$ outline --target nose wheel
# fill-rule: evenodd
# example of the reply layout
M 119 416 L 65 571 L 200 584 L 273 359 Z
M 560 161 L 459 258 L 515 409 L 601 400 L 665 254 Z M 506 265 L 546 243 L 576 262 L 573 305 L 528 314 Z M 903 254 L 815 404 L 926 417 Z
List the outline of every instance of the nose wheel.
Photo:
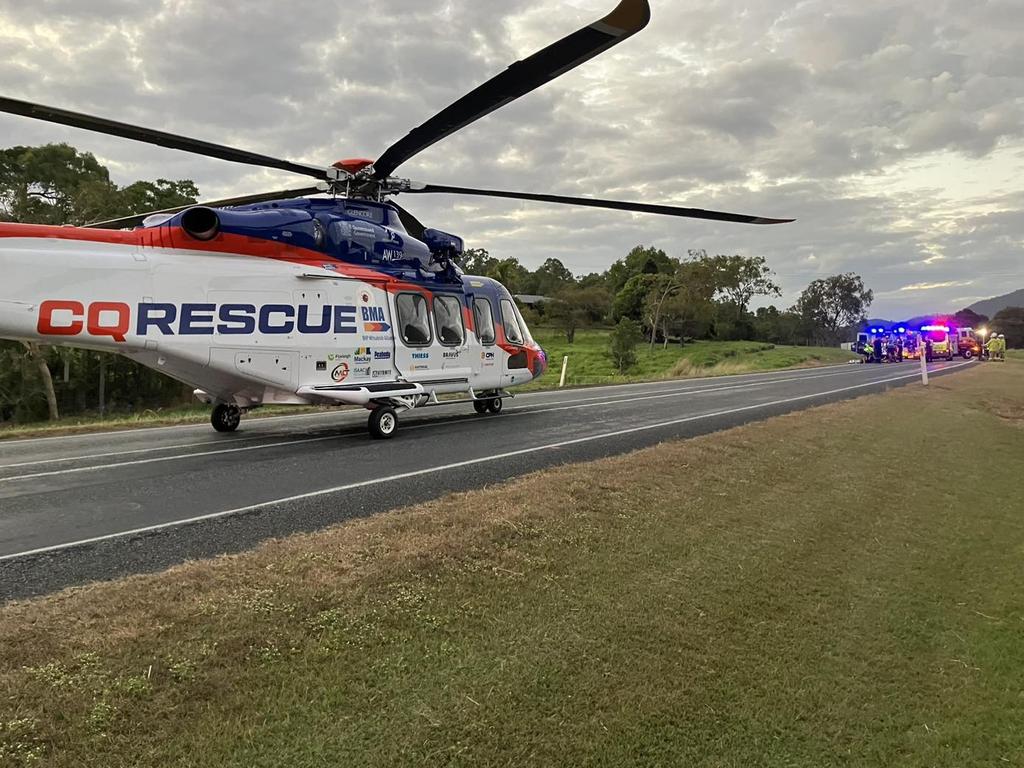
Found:
M 211 416 L 211 423 L 214 429 L 219 432 L 224 433 L 234 432 L 239 427 L 241 416 L 241 411 L 237 406 L 228 404 L 221 403 L 214 407 Z
M 396 433 L 398 425 L 398 420 L 396 410 L 390 406 L 378 406 L 372 410 L 368 420 L 368 429 L 371 435 L 375 439 L 389 439 Z

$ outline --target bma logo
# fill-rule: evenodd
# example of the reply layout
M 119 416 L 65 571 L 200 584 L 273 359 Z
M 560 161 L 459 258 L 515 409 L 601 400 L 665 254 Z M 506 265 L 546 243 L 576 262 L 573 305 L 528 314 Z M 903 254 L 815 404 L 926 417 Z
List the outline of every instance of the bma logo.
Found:
M 361 307 L 362 311 L 362 318 L 363 322 L 385 322 L 386 318 L 382 307 L 372 306 Z

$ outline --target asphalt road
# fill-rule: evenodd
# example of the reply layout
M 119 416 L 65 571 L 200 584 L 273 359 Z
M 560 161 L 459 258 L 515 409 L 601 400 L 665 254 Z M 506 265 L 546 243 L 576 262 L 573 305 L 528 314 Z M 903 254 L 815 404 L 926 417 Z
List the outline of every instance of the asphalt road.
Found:
M 749 375 L 525 394 L 506 402 L 502 415 L 477 416 L 468 404 L 426 408 L 402 415 L 398 435 L 390 441 L 372 441 L 365 430 L 366 413 L 348 411 L 244 421 L 237 433 L 220 435 L 207 426 L 186 426 L 0 442 L 0 600 L 22 598 L 85 582 L 158 569 L 193 558 L 243 550 L 267 538 L 311 530 L 456 491 L 479 487 L 544 467 L 620 453 L 674 438 L 689 437 L 786 412 L 920 381 L 917 363 L 897 365 L 853 365 Z M 942 375 L 970 364 L 958 362 L 931 365 L 932 375 Z

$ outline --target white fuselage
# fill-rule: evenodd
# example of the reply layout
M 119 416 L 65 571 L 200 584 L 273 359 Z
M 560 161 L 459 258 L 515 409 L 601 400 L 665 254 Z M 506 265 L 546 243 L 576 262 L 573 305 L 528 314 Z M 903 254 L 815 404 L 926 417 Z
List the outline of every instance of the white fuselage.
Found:
M 250 407 L 265 403 L 366 403 L 367 394 L 352 385 L 375 385 L 378 392 L 386 382 L 420 383 L 424 394 L 492 390 L 528 382 L 534 376 L 529 369 L 508 366 L 512 351 L 501 327 L 499 299 L 490 299 L 499 333 L 495 343 L 482 344 L 473 328 L 473 286 L 483 295 L 494 287 L 492 281 L 468 277 L 465 291 L 451 291 L 463 308 L 462 341 L 445 343 L 429 308 L 430 339 L 410 347 L 396 331 L 396 297 L 403 293 L 422 293 L 427 307 L 441 291 L 401 283 L 365 270 L 355 276 L 345 275 L 343 265 L 305 263 L 233 253 L 158 246 L 129 242 L 98 242 L 62 236 L 11 235 L 12 225 L 0 225 L 7 231 L 0 239 L 0 337 L 118 352 L 197 388 L 204 399 Z M 535 349 L 524 326 L 524 348 Z

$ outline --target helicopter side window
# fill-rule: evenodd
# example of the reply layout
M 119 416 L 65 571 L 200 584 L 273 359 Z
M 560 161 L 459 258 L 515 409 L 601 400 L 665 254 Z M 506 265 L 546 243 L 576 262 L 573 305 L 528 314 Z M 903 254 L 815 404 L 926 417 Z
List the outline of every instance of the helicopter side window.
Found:
M 408 346 L 424 346 L 431 343 L 431 334 L 427 302 L 423 296 L 417 293 L 401 293 L 396 296 L 396 307 L 402 340 Z
M 524 343 L 524 339 L 515 310 L 510 300 L 503 299 L 501 302 L 501 311 L 506 340 L 512 344 L 521 345 Z
M 462 344 L 464 339 L 464 329 L 461 312 L 462 304 L 455 296 L 439 295 L 434 298 L 434 315 L 439 339 L 441 344 L 449 346 L 458 346 Z
M 494 345 L 496 337 L 492 309 L 490 301 L 484 298 L 475 298 L 473 307 L 474 309 L 474 319 L 477 336 L 481 344 L 486 345 Z

